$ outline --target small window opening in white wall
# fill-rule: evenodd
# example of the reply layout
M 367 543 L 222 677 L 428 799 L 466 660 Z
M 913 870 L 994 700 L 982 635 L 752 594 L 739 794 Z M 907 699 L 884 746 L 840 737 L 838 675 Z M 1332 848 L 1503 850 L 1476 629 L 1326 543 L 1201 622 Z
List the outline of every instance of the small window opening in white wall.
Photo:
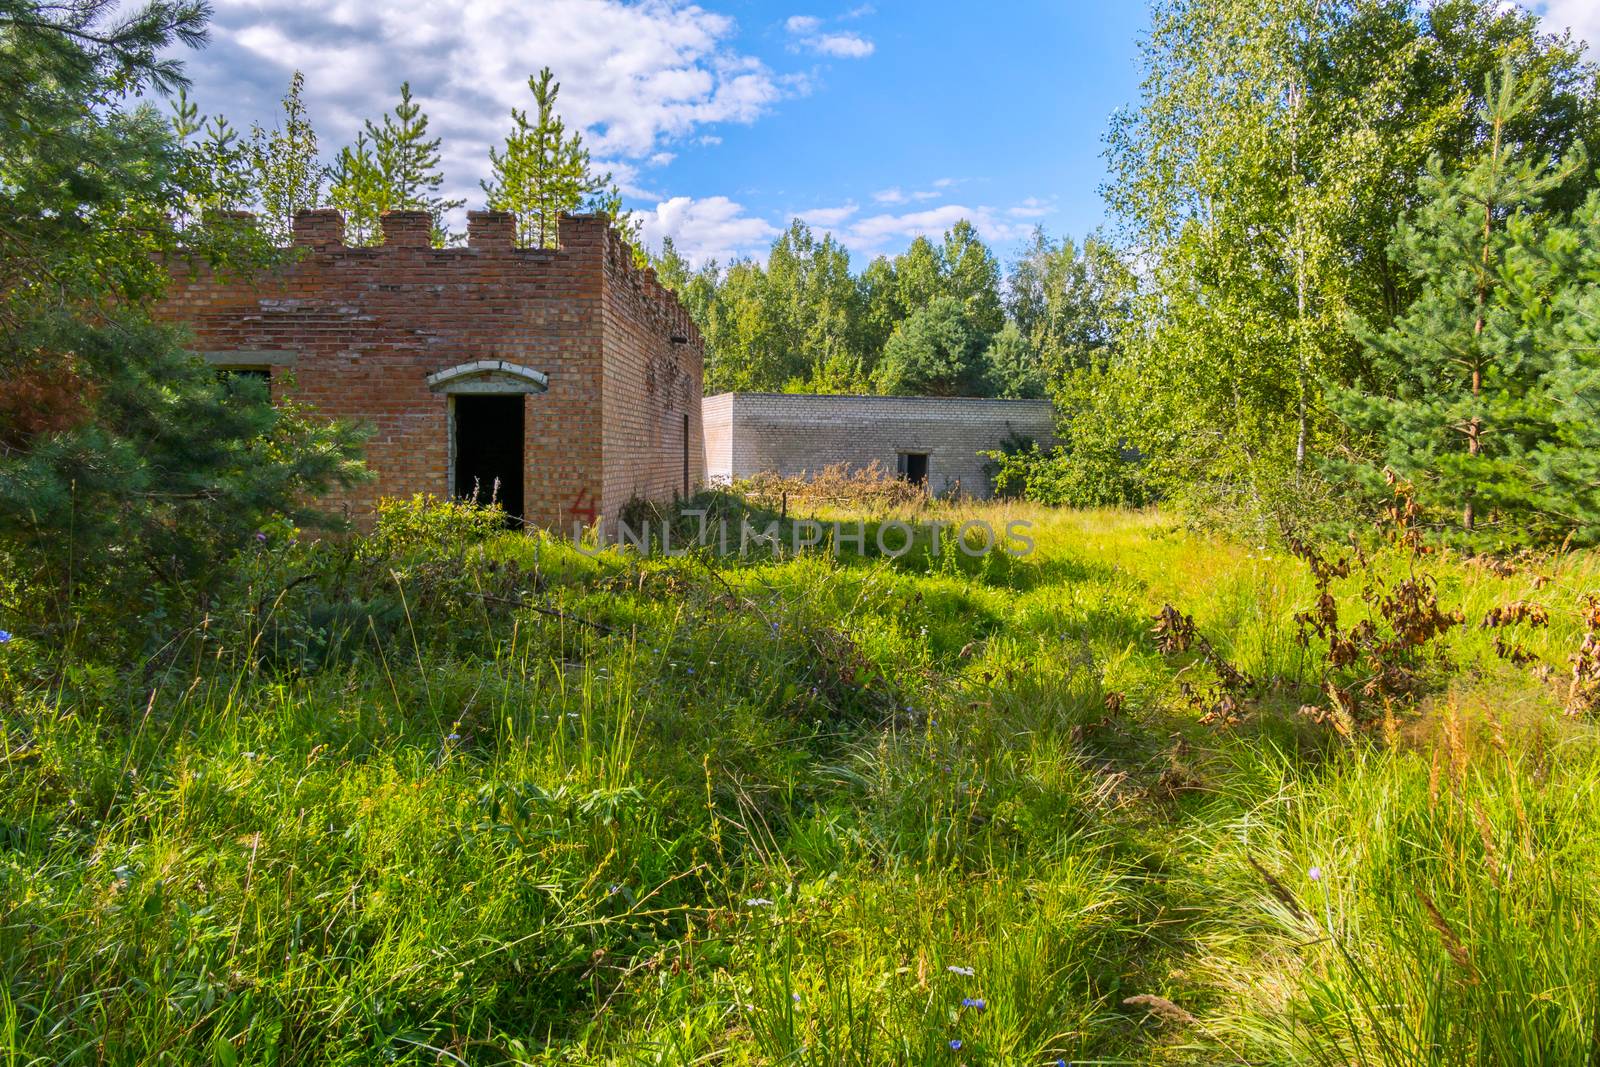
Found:
M 929 454 L 904 452 L 898 454 L 897 472 L 901 478 L 914 485 L 923 486 L 927 485 L 929 470 Z

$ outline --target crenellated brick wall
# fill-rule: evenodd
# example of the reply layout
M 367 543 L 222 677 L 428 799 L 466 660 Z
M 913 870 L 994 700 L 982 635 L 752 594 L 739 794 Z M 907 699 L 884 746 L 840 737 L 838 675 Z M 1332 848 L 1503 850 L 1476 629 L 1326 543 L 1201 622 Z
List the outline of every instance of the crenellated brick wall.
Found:
M 426 212 L 391 212 L 383 217 L 384 244 L 370 248 L 346 247 L 338 211 L 302 211 L 293 228 L 296 259 L 279 271 L 245 279 L 218 276 L 203 266 L 178 266 L 162 315 L 190 326 L 196 350 L 218 365 L 269 368 L 275 397 L 291 395 L 325 415 L 361 421 L 373 428 L 366 456 L 377 479 L 341 501 L 358 519 L 378 497 L 452 492 L 451 395 L 429 376 L 478 361 L 502 361 L 547 376 L 548 388 L 525 396 L 524 491 L 528 521 L 567 530 L 575 517 L 614 516 L 633 494 L 668 500 L 683 488 L 684 415 L 688 416 L 691 488 L 704 481 L 699 402 L 703 348 L 698 333 L 673 295 L 632 265 L 631 252 L 600 216 L 564 216 L 558 250 L 516 248 L 513 219 L 504 213 L 471 212 L 467 248 L 432 249 L 429 218 Z M 513 379 L 475 368 L 466 377 L 481 393 Z

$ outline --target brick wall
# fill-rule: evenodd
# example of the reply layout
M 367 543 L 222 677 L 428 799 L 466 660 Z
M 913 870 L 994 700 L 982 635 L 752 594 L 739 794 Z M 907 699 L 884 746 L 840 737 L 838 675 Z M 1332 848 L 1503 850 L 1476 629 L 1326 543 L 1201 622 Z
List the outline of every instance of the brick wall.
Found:
M 892 475 L 903 452 L 928 455 L 928 485 L 933 492 L 985 497 L 993 491 L 979 451 L 999 449 L 1013 433 L 1047 445 L 1053 443 L 1053 409 L 1049 401 L 1017 401 L 964 398 L 789 395 L 736 393 L 706 398 L 703 405 L 707 441 L 717 443 L 707 470 L 714 481 L 774 472 L 788 476 L 805 476 L 842 462 L 861 469 L 875 462 Z
M 653 270 L 634 267 L 631 249 L 612 232 L 607 234 L 604 277 L 604 483 L 602 512 L 614 519 L 632 497 L 665 500 L 697 489 L 705 482 L 705 458 L 700 401 L 702 393 L 702 341 L 688 314 L 657 279 Z
M 339 502 L 359 518 L 379 496 L 451 493 L 450 396 L 429 387 L 428 375 L 476 360 L 505 360 L 548 375 L 548 390 L 525 397 L 524 497 L 527 520 L 566 529 L 576 508 L 611 509 L 621 486 L 650 495 L 672 496 L 664 471 L 681 471 L 681 411 L 692 408 L 694 441 L 699 442 L 698 409 L 700 349 L 698 334 L 679 347 L 649 332 L 686 316 L 670 293 L 639 280 L 630 286 L 615 260 L 620 244 L 601 216 L 564 217 L 559 250 L 516 249 L 510 215 L 471 213 L 468 248 L 431 249 L 426 212 L 397 212 L 384 216 L 385 244 L 371 249 L 344 246 L 342 218 L 335 211 L 311 211 L 297 218 L 293 237 L 297 259 L 279 271 L 247 279 L 219 277 L 203 266 L 180 265 L 161 315 L 191 327 L 194 348 L 215 361 L 271 363 L 274 396 L 290 395 L 328 416 L 356 420 L 372 428 L 366 456 L 376 479 Z M 659 399 L 632 381 L 650 382 L 651 366 L 671 347 L 684 378 Z M 679 415 L 678 438 L 663 428 Z
M 732 443 L 733 439 L 732 412 L 734 393 L 725 393 L 711 397 L 707 397 L 702 401 L 703 431 L 705 440 L 706 472 L 708 481 L 714 483 L 727 483 L 733 479 L 733 462 Z

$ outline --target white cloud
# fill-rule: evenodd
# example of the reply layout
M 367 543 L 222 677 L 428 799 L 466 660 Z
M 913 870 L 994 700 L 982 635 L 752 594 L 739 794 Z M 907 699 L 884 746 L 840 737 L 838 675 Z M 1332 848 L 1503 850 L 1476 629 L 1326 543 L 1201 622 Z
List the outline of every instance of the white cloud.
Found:
M 647 246 L 658 249 L 664 237 L 671 237 L 678 252 L 695 265 L 714 259 L 723 264 L 741 256 L 762 253 L 781 230 L 764 219 L 747 214 L 743 206 L 722 195 L 699 199 L 686 196 L 678 196 L 658 203 L 654 210 L 641 212 L 642 232 Z
M 857 214 L 859 210 L 858 205 L 853 202 L 836 207 L 826 208 L 818 208 L 797 212 L 798 217 L 808 225 L 815 228 L 830 229 L 837 226 Z
M 815 16 L 805 15 L 793 15 L 785 21 L 785 29 L 793 39 L 790 50 L 804 50 L 831 57 L 856 59 L 868 57 L 874 53 L 876 47 L 872 41 L 857 33 L 845 31 L 823 32 L 823 20 Z M 844 18 L 854 18 L 870 13 L 870 9 L 858 9 L 847 14 Z
M 857 34 L 844 32 L 819 35 L 806 39 L 802 42 L 805 46 L 818 53 L 839 58 L 866 58 L 874 53 L 875 47 L 873 42 Z
M 1539 9 L 1548 27 L 1555 32 L 1570 28 L 1574 36 L 1588 42 L 1592 52 L 1600 52 L 1600 5 L 1593 0 L 1547 0 Z
M 840 241 L 853 251 L 868 255 L 885 250 L 898 251 L 917 236 L 939 237 L 962 219 L 970 220 L 983 240 L 991 243 L 1018 240 L 1027 237 L 1030 227 L 1025 223 L 1006 221 L 1005 214 L 990 207 L 951 204 L 903 213 L 881 213 L 856 220 L 850 226 L 834 232 Z
M 962 219 L 970 220 L 982 238 L 992 244 L 1026 239 L 1041 208 L 1054 209 L 1046 202 L 1031 197 L 1007 209 L 953 204 L 900 212 L 878 212 L 863 217 L 857 202 L 798 211 L 794 214 L 814 229 L 831 233 L 856 256 L 901 252 L 917 235 L 938 239 Z M 661 201 L 653 211 L 642 212 L 643 235 L 649 247 L 658 248 L 663 237 L 671 236 L 679 253 L 697 265 L 713 258 L 724 265 L 741 255 L 763 259 L 773 239 L 781 234 L 781 226 L 746 211 L 744 206 L 724 196 L 701 198 L 681 196 Z
M 1007 210 L 1006 214 L 1012 218 L 1025 219 L 1036 219 L 1052 214 L 1055 210 L 1054 200 L 1048 201 L 1030 196 Z
M 872 195 L 873 200 L 880 203 L 895 205 L 916 202 L 922 202 L 938 199 L 942 194 L 932 190 L 920 190 L 908 192 L 896 186 L 876 192 Z
M 487 149 L 502 139 L 510 125 L 510 108 L 530 108 L 529 75 L 548 64 L 562 85 L 558 108 L 570 127 L 582 129 L 596 158 L 605 158 L 630 196 L 646 193 L 633 180 L 638 165 L 663 166 L 674 143 L 714 144 L 716 124 L 753 122 L 785 97 L 807 91 L 803 77 L 774 71 L 759 59 L 734 48 L 735 21 L 685 0 L 428 0 L 382 5 L 356 0 L 216 0 L 210 48 L 181 56 L 196 84 L 191 94 L 202 110 L 225 113 L 240 127 L 278 122 L 277 104 L 294 69 L 305 72 L 307 105 L 327 156 L 352 139 L 364 118 L 376 118 L 391 107 L 405 78 L 430 118 L 430 132 L 440 137 L 447 194 L 482 203 L 477 181 L 488 174 Z

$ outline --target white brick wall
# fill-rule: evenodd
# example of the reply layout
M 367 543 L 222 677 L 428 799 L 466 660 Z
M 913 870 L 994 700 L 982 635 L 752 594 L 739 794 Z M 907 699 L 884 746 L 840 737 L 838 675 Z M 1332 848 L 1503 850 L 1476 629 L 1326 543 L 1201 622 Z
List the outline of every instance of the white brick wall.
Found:
M 929 486 L 933 492 L 985 497 L 992 492 L 979 451 L 999 449 L 1013 433 L 1047 446 L 1053 442 L 1053 410 L 1050 401 L 949 398 L 727 393 L 705 398 L 702 404 L 709 480 L 723 482 L 764 472 L 801 477 L 842 462 L 861 469 L 875 461 L 892 474 L 902 453 L 926 453 L 929 457 Z

